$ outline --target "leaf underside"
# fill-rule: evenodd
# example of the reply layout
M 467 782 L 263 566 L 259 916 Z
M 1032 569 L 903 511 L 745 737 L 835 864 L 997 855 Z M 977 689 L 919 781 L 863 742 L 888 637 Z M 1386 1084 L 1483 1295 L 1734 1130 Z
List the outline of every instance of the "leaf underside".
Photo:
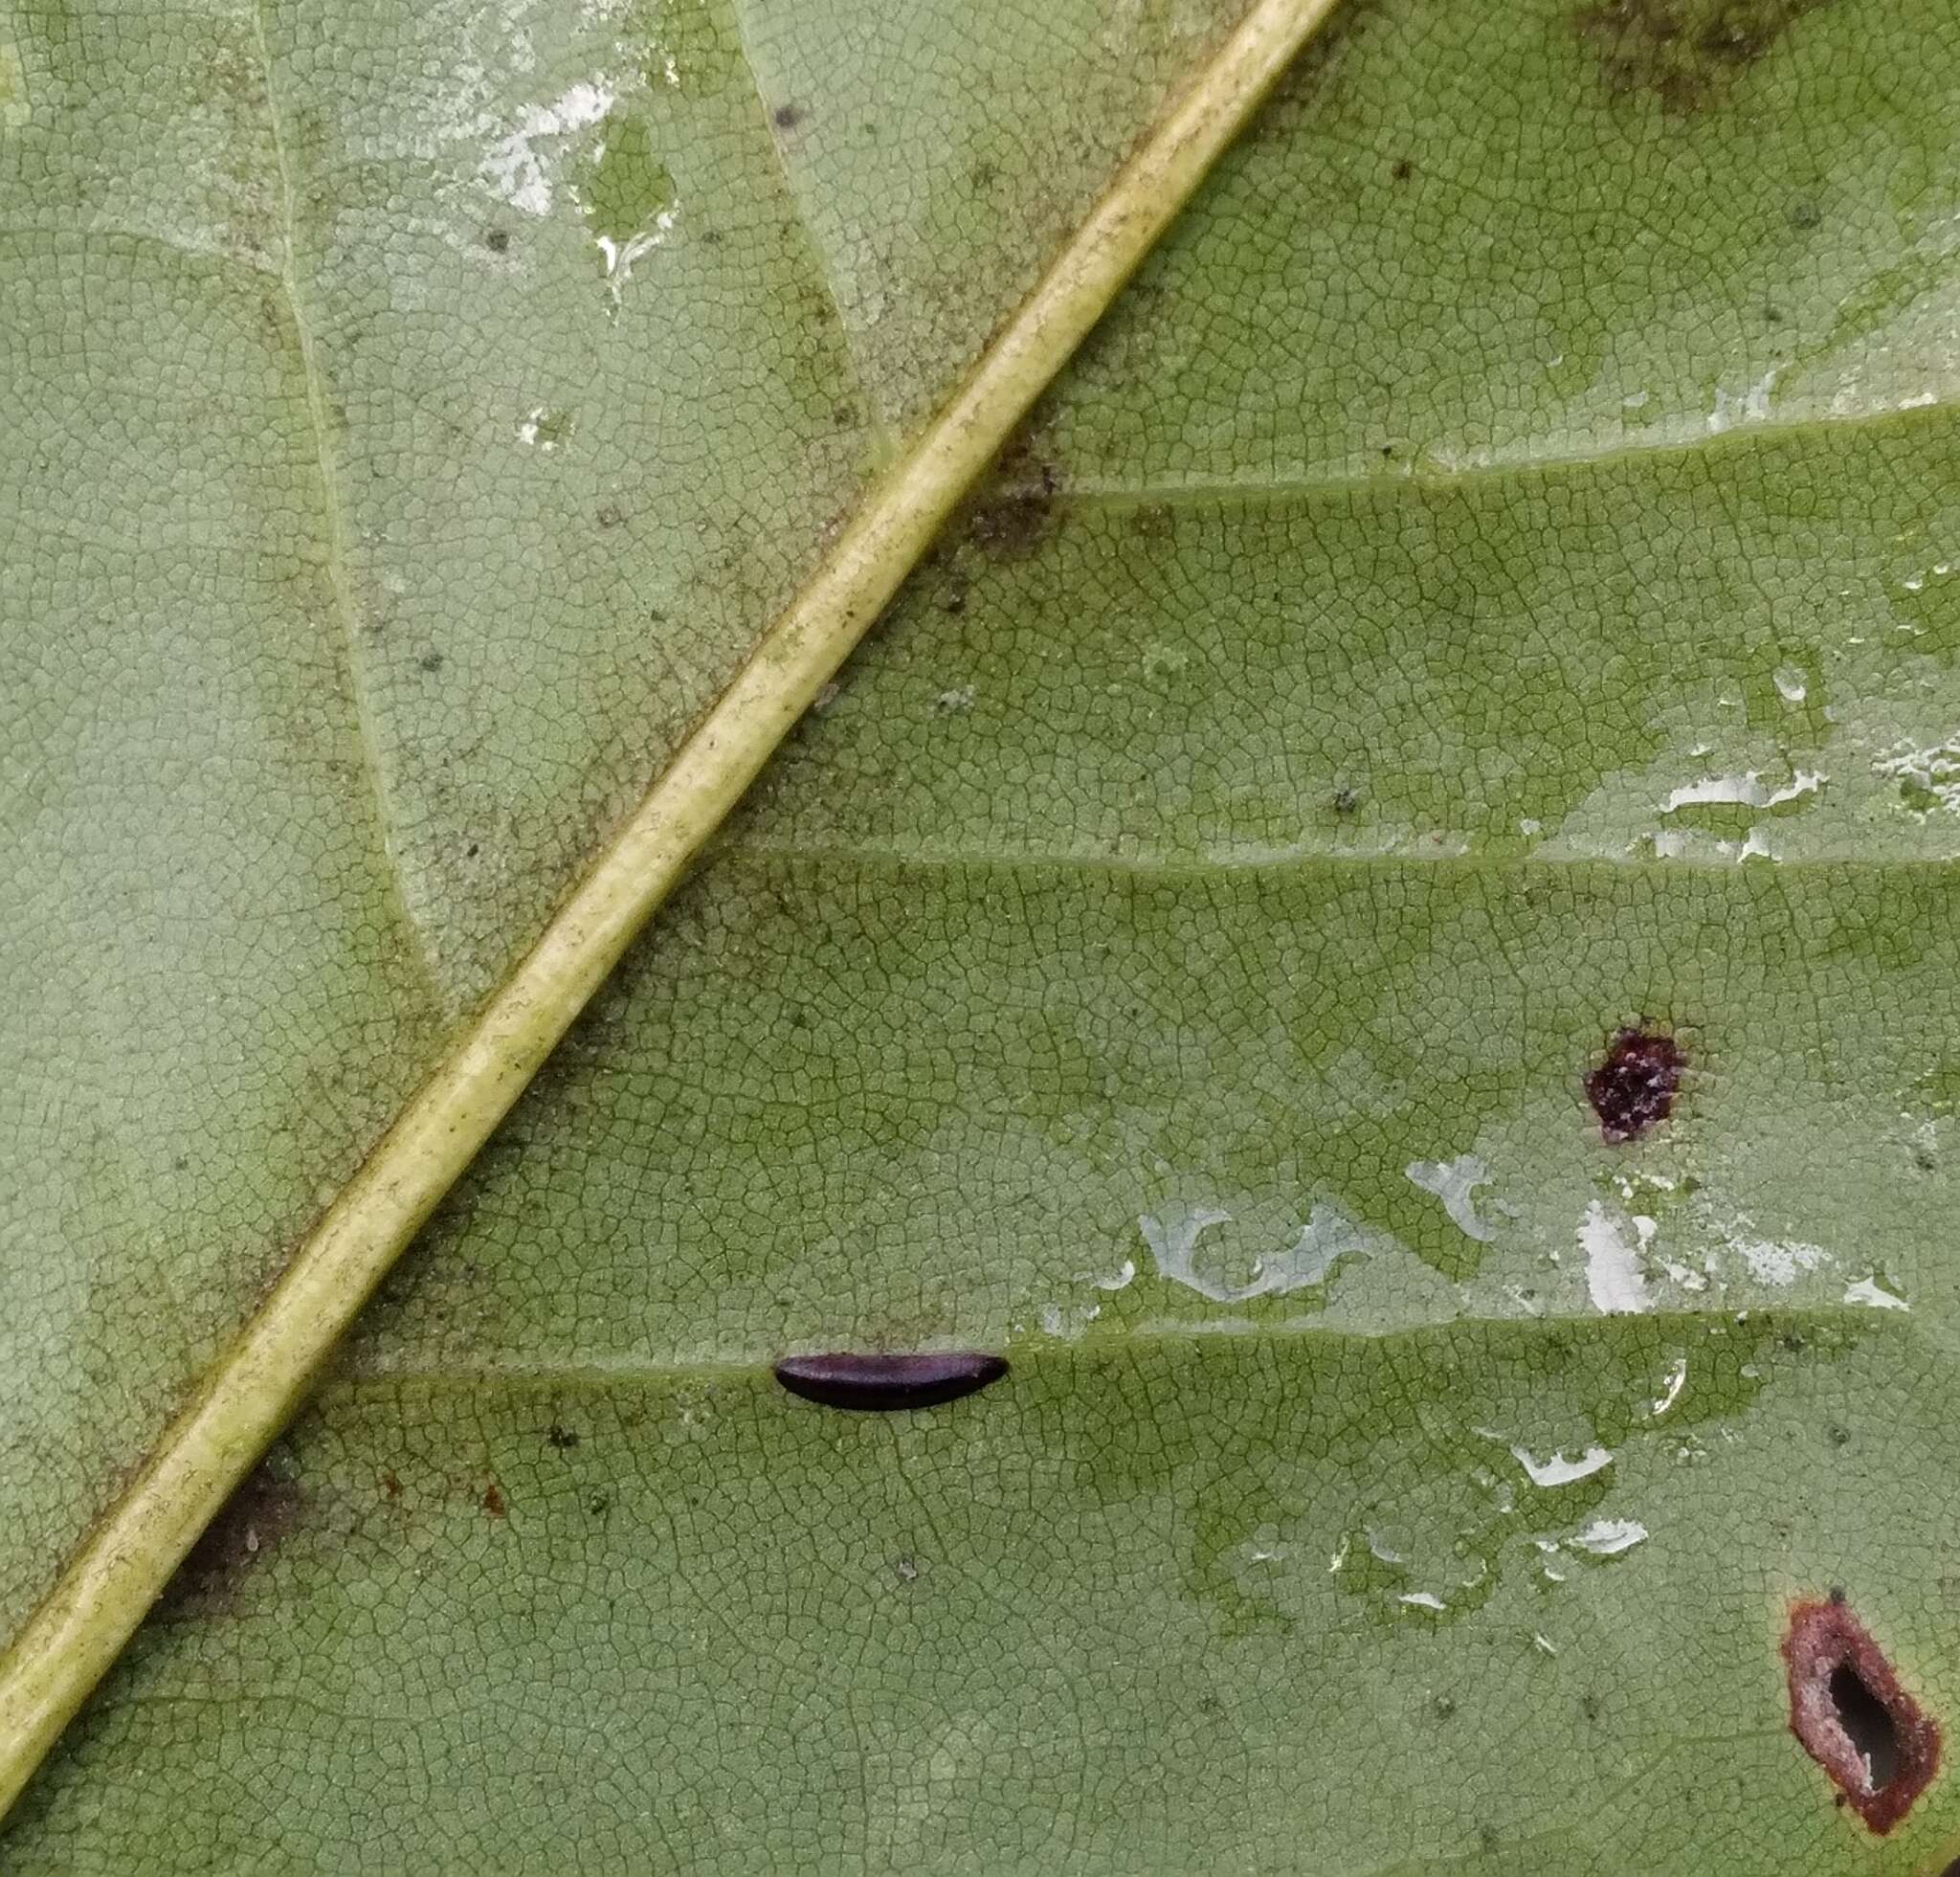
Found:
M 1789 1734 L 1779 1643 L 1787 1600 L 1840 1588 L 1935 1720 L 1960 1708 L 1948 1637 L 1960 813 L 1960 479 L 1952 453 L 1950 6 L 1471 8 L 1386 0 L 1352 11 L 1231 156 L 963 524 L 526 1098 L 19 1810 L 9 1870 L 404 1867 L 1832 1871 L 1935 1868 L 1960 1823 L 1943 1780 L 1880 1843 Z M 1223 13 L 687 5 L 21 14 L 0 45 L 0 415 L 9 896 L 0 1608 L 16 1622 L 289 1243 L 661 758 L 875 466 L 935 402 Z M 918 1418 L 840 1418 L 777 1392 L 765 1364 L 790 1348 L 1002 1348 L 1009 1380 Z M 1637 1022 L 1680 1037 L 1689 1066 L 1671 1120 L 1608 1149 L 1580 1086 L 1615 1029 Z

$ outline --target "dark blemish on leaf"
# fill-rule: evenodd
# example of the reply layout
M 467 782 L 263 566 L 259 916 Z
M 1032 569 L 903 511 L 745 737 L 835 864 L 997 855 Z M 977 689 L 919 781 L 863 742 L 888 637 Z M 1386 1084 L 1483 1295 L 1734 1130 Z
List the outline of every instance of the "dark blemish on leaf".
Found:
M 1840 1425 L 1832 1424 L 1826 1427 L 1826 1437 L 1833 1445 L 1841 1446 L 1848 1444 L 1851 1439 L 1850 1431 Z
M 1410 179 L 1414 172 L 1414 166 L 1409 158 L 1405 157 L 1396 160 L 1392 167 L 1391 175 L 1395 182 L 1404 182 Z
M 794 128 L 802 122 L 804 114 L 802 107 L 787 102 L 776 107 L 772 113 L 772 121 L 777 128 L 786 130 Z
M 620 525 L 624 519 L 622 511 L 614 504 L 606 504 L 596 511 L 594 518 L 597 527 L 608 529 Z
M 833 423 L 838 428 L 847 428 L 858 422 L 858 413 L 855 407 L 847 402 L 840 402 L 835 406 L 832 414 Z
M 1787 210 L 1787 217 L 1791 226 L 1800 231 L 1814 229 L 1819 225 L 1822 218 L 1820 210 L 1815 202 L 1807 199 L 1799 199 L 1793 202 Z
M 546 1437 L 549 1445 L 558 1451 L 568 1451 L 577 1448 L 581 1443 L 581 1437 L 578 1432 L 554 1421 L 547 1429 Z
M 1876 1835 L 1884 1835 L 1900 1822 L 1937 1772 L 1940 1750 L 1939 1728 L 1905 1691 L 1884 1652 L 1850 1609 L 1841 1588 L 1834 1588 L 1826 1599 L 1793 1602 L 1782 1651 L 1787 1665 L 1791 1731 L 1839 1789 L 1839 1803 L 1849 1803 Z
M 602 1490 L 594 1490 L 587 1500 L 587 1510 L 591 1516 L 603 1518 L 610 1512 L 612 1502 L 610 1494 Z
M 1580 34 L 1597 49 L 1608 84 L 1615 93 L 1649 90 L 1672 112 L 1684 113 L 1705 106 L 1718 87 L 1732 74 L 1763 58 L 1790 24 L 1823 0 L 1597 0 L 1579 9 L 1572 17 Z
M 470 842 L 465 849 L 465 858 L 476 859 L 480 854 L 480 844 L 477 842 Z
M 510 246 L 510 235 L 505 230 L 493 228 L 486 232 L 483 238 L 486 246 L 494 253 L 501 255 L 506 253 Z
M 493 1477 L 486 1485 L 480 1496 L 480 1506 L 486 1515 L 496 1519 L 503 1519 L 507 1513 L 507 1502 L 499 1483 Z
M 968 597 L 968 587 L 964 577 L 956 572 L 949 576 L 939 601 L 941 610 L 950 615 L 957 615 L 965 613 Z
M 1433 1708 L 1437 1718 L 1444 1720 L 1452 1719 L 1457 1710 L 1457 1701 L 1449 1694 L 1438 1694 L 1434 1699 Z
M 973 165 L 969 172 L 969 180 L 972 190 L 977 192 L 990 189 L 999 176 L 997 167 L 990 162 L 982 161 Z
M 915 1581 L 921 1573 L 916 1562 L 908 1557 L 901 1557 L 895 1561 L 895 1571 L 898 1577 L 902 1582 L 909 1583 Z
M 1337 789 L 1330 804 L 1334 813 L 1341 816 L 1352 815 L 1359 806 L 1360 796 L 1357 791 L 1348 785 Z
M 1674 1039 L 1664 1034 L 1625 1027 L 1611 1039 L 1605 1061 L 1584 1079 L 1587 1097 L 1599 1120 L 1603 1140 L 1613 1145 L 1637 1138 L 1670 1115 L 1686 1058 Z
M 386 1497 L 390 1504 L 398 1502 L 402 1493 L 402 1484 L 394 1469 L 384 1469 L 381 1475 L 381 1482 Z
M 420 655 L 417 659 L 418 669 L 428 673 L 434 673 L 439 671 L 445 663 L 444 656 L 439 651 L 430 650 Z
M 1016 557 L 1032 550 L 1047 534 L 1057 509 L 1056 493 L 1058 480 L 1052 466 L 1040 467 L 1037 485 L 985 502 L 974 509 L 969 523 L 969 536 L 980 548 L 1004 557 Z
M 262 1463 L 241 1483 L 181 1563 L 157 1603 L 161 1617 L 224 1615 L 233 1606 L 241 1575 L 271 1553 L 299 1518 L 305 1501 L 299 1482 L 283 1476 L 271 1459 Z
M 956 1399 L 996 1382 L 1009 1372 L 1005 1358 L 977 1351 L 914 1353 L 864 1353 L 836 1352 L 783 1359 L 774 1368 L 775 1379 L 791 1393 L 819 1404 L 847 1410 L 891 1411 L 922 1408 Z

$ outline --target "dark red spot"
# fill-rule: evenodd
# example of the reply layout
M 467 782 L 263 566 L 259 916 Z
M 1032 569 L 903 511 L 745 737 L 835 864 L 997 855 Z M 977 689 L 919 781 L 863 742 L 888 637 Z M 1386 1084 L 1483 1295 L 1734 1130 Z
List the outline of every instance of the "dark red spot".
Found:
M 986 1387 L 1008 1374 L 1008 1362 L 999 1356 L 975 1351 L 920 1353 L 873 1353 L 833 1352 L 787 1358 L 775 1365 L 774 1376 L 789 1392 L 823 1405 L 851 1410 L 888 1411 L 921 1408 L 949 1401 Z
M 391 1469 L 384 1469 L 381 1479 L 386 1497 L 390 1502 L 398 1501 L 402 1492 L 402 1484 L 397 1474 Z
M 1590 1072 L 1584 1083 L 1588 1099 L 1598 1117 L 1604 1141 L 1612 1145 L 1637 1138 L 1669 1116 L 1686 1058 L 1674 1039 L 1664 1034 L 1627 1028 L 1615 1034 L 1603 1062 Z
M 1897 1825 L 1938 1771 L 1940 1745 L 1939 1728 L 1904 1690 L 1883 1651 L 1836 1591 L 1827 1599 L 1793 1603 L 1782 1649 L 1787 1663 L 1792 1732 L 1839 1788 L 1839 1802 L 1851 1805 L 1874 1833 L 1882 1836 Z
M 493 1478 L 487 1484 L 480 1497 L 481 1508 L 487 1515 L 499 1519 L 505 1518 L 507 1511 L 507 1503 L 498 1482 Z

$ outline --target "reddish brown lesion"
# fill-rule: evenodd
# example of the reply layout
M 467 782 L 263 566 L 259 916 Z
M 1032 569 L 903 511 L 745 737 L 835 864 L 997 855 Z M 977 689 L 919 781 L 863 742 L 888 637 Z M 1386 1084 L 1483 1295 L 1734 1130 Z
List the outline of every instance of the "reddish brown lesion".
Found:
M 1782 1650 L 1787 1664 L 1792 1732 L 1838 1786 L 1843 1799 L 1875 1834 L 1883 1835 L 1899 1823 L 1939 1770 L 1940 1729 L 1905 1690 L 1882 1648 L 1849 1607 L 1840 1591 L 1824 1599 L 1793 1601 Z M 1882 1721 L 1884 1736 L 1882 1761 L 1855 1736 L 1870 1733 L 1872 1721 Z
M 1662 1031 L 1628 1027 L 1617 1031 L 1610 1040 L 1605 1058 L 1585 1077 L 1586 1095 L 1599 1121 L 1603 1140 L 1614 1146 L 1639 1137 L 1671 1114 L 1687 1059 L 1676 1038 Z

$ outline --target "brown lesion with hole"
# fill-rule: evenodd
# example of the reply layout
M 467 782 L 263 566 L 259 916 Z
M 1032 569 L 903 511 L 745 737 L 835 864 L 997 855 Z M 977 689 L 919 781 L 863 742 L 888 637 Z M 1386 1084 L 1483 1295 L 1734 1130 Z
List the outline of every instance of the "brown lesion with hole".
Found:
M 1792 1732 L 1838 1787 L 1840 1803 L 1852 1808 L 1874 1834 L 1885 1835 L 1902 1821 L 1938 1771 L 1941 1744 L 1940 1729 L 1904 1688 L 1885 1653 L 1850 1608 L 1842 1591 L 1833 1591 L 1826 1599 L 1793 1602 L 1782 1649 L 1787 1665 Z

